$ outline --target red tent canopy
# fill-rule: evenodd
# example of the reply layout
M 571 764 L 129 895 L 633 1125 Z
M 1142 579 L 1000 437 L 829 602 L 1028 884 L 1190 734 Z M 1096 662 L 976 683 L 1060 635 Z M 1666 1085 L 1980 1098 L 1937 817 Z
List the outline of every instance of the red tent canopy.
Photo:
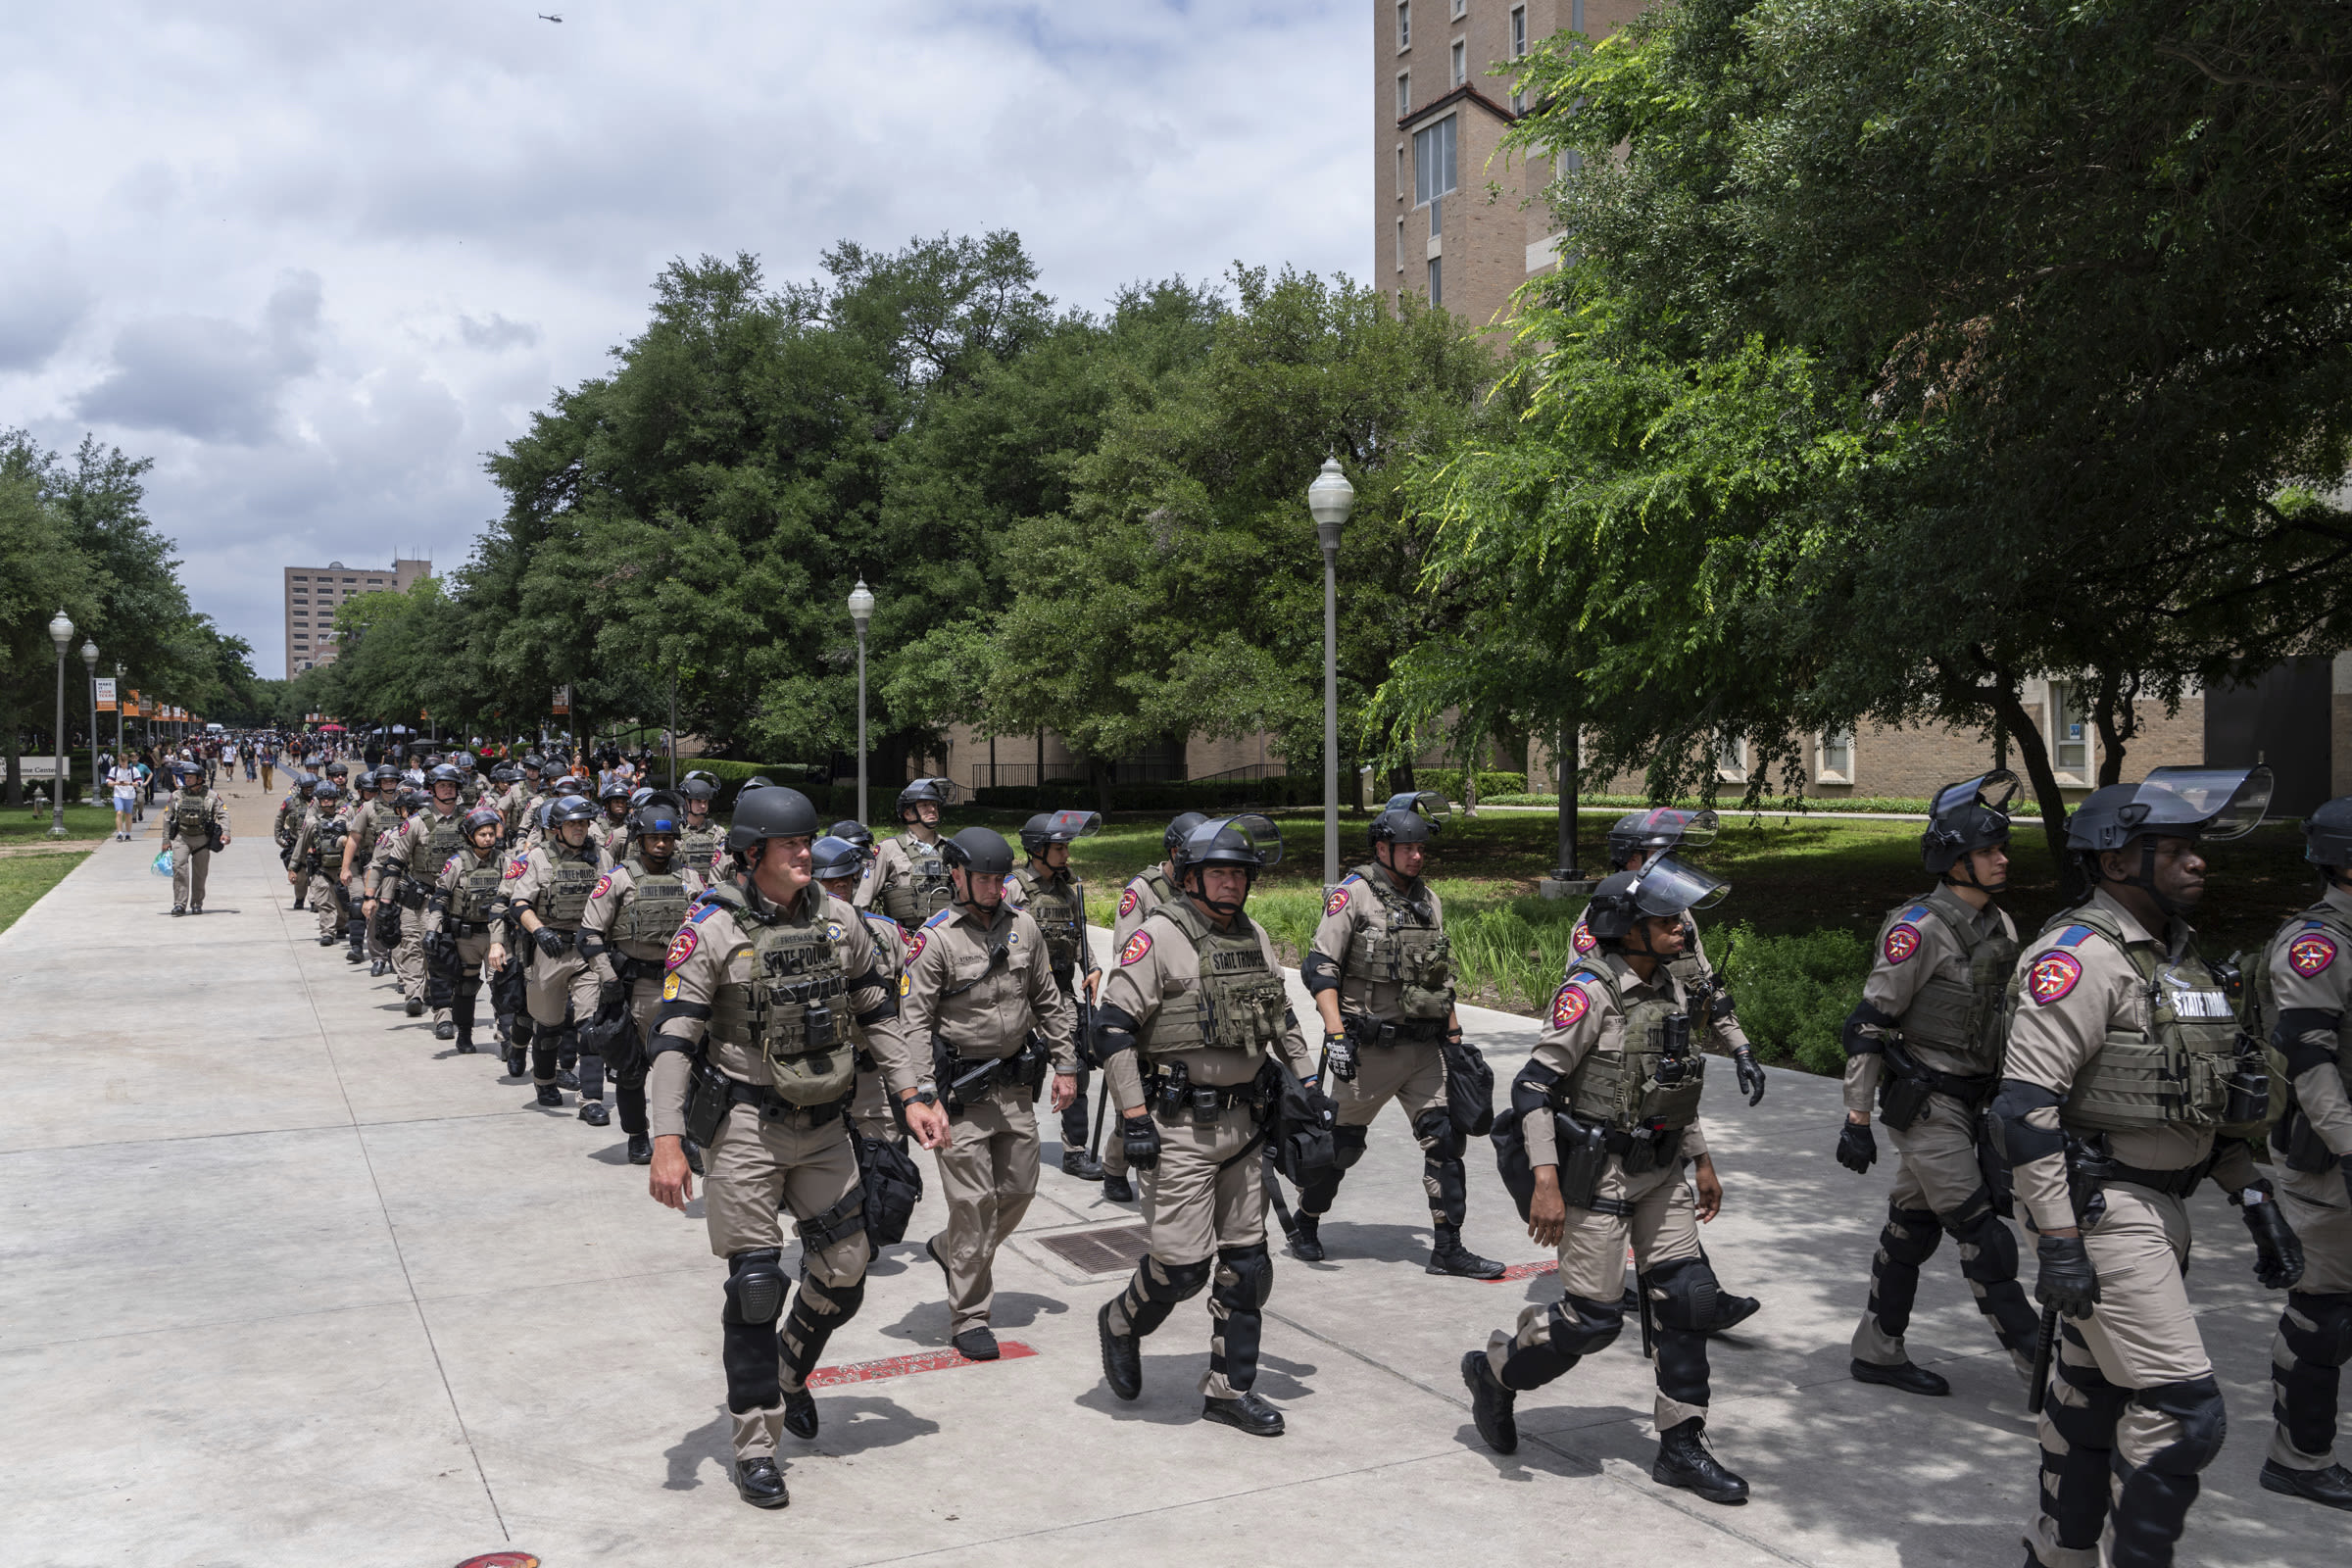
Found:
M 344 732 L 345 727 L 335 723 L 328 723 L 318 726 L 321 732 L 332 732 L 339 733 Z

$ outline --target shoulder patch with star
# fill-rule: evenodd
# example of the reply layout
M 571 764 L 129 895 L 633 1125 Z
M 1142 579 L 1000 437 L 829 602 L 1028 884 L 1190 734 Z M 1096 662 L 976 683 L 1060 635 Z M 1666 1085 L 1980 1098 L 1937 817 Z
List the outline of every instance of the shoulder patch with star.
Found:
M 1139 961 L 1148 955 L 1152 946 L 1152 941 L 1147 932 L 1139 930 L 1131 935 L 1119 952 L 1118 960 L 1121 965 L 1130 965 Z
M 1550 1026 L 1555 1029 L 1565 1029 L 1579 1021 L 1589 1009 L 1591 998 L 1583 986 L 1570 982 L 1562 985 L 1556 994 L 1549 1014 Z
M 2070 954 L 2050 949 L 2030 960 L 2024 988 L 2037 1005 L 2047 1005 L 2066 997 L 2075 988 L 2082 973 L 2082 963 Z

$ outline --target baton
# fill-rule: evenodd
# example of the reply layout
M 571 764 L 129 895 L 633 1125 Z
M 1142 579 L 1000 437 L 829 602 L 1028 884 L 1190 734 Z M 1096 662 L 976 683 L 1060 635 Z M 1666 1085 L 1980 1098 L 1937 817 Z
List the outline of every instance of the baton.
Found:
M 1263 1147 L 1261 1151 L 1261 1169 L 1266 1194 L 1287 1242 L 1296 1244 L 1298 1233 L 1296 1222 L 1282 1192 L 1282 1187 L 1271 1147 Z
M 1095 1123 L 1089 1149 L 1090 1156 L 1099 1162 L 1106 1115 L 1109 1090 L 1107 1068 L 1097 1068 L 1102 1074 L 1095 1115 Z
M 1653 1307 L 1647 1292 L 1637 1275 L 1636 1289 L 1639 1304 L 1640 1323 L 1643 1359 L 1653 1359 L 1655 1354 L 1655 1328 Z
M 2034 1358 L 2027 1408 L 2029 1412 L 2038 1416 L 2044 1407 L 2046 1387 L 2051 1374 L 2058 1330 L 2059 1308 L 2053 1303 L 2042 1308 L 2036 1339 Z

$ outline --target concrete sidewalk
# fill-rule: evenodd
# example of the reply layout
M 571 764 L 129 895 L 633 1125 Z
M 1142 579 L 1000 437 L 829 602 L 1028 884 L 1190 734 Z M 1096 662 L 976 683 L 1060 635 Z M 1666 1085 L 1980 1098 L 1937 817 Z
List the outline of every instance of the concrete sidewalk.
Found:
M 618 1133 L 539 1109 L 490 1054 L 461 1058 L 290 908 L 257 787 L 236 784 L 237 844 L 216 859 L 205 916 L 173 921 L 148 840 L 106 845 L 0 939 L 0 1047 L 12 1102 L 0 1153 L 0 1564 L 452 1564 L 481 1551 L 527 1550 L 554 1568 L 752 1556 L 819 1564 L 1243 1561 L 1414 1563 L 1469 1557 L 1823 1564 L 2014 1564 L 2037 1457 L 2016 1378 L 1978 1320 L 1947 1246 L 1926 1274 L 1912 1347 L 1953 1380 L 1953 1397 L 1925 1402 L 1846 1379 L 1847 1347 L 1888 1184 L 1835 1165 L 1836 1085 L 1783 1071 L 1751 1111 L 1719 1073 L 1709 1120 L 1730 1201 L 1706 1240 L 1729 1288 L 1762 1296 L 1764 1311 L 1714 1347 L 1715 1446 L 1756 1490 L 1749 1506 L 1721 1509 L 1648 1481 L 1650 1379 L 1634 1332 L 1521 1406 L 1522 1449 L 1502 1459 L 1477 1444 L 1454 1363 L 1553 1285 L 1544 1273 L 1489 1285 L 1430 1277 L 1418 1157 L 1403 1120 L 1384 1117 L 1325 1228 L 1330 1263 L 1278 1262 L 1258 1390 L 1289 1414 L 1290 1435 L 1267 1444 L 1197 1420 L 1207 1318 L 1198 1298 L 1147 1344 L 1145 1396 L 1125 1405 L 1102 1385 L 1092 1316 L 1125 1272 L 1085 1273 L 1046 1243 L 1137 1218 L 1049 1165 L 1038 1201 L 1000 1262 L 997 1330 L 1035 1355 L 843 1381 L 818 1391 L 822 1436 L 783 1447 L 793 1506 L 770 1515 L 741 1505 L 729 1485 L 718 1326 L 723 1272 L 701 1223 L 656 1206 Z M 2279 1298 L 2256 1288 L 2236 1218 L 2212 1195 L 2199 1197 L 2196 1291 L 2233 1426 L 2194 1514 L 2181 1561 L 2317 1565 L 2342 1556 L 2342 1518 L 2256 1488 L 2269 1422 L 2268 1345 Z M 830 1347 L 836 1368 L 941 1351 L 948 1331 L 939 1277 L 913 1245 L 879 1261 L 862 1312 Z M 1473 1150 L 1469 1242 L 1516 1265 L 1548 1260 L 1517 1228 L 1484 1149 Z M 1480 1013 L 1471 1026 L 1505 1075 L 1533 1042 L 1528 1019 Z M 941 1219 L 933 1197 L 909 1233 L 919 1242 Z

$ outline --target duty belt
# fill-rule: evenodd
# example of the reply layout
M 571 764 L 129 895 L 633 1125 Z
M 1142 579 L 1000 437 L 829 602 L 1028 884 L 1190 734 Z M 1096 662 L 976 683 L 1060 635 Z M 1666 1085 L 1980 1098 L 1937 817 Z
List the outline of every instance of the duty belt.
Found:
M 1002 1058 L 976 1058 L 949 1057 L 949 1078 L 940 1090 L 944 1104 L 953 1087 L 953 1099 L 957 1106 L 967 1105 L 1007 1086 L 1030 1092 L 1027 1052 L 1025 1048 Z
M 1187 1112 L 1196 1124 L 1221 1119 L 1230 1110 L 1247 1107 L 1252 1112 L 1252 1120 L 1262 1119 L 1261 1113 L 1270 1103 L 1269 1097 L 1259 1090 L 1255 1081 L 1239 1085 L 1215 1086 L 1191 1083 L 1189 1079 L 1177 1079 L 1162 1070 L 1145 1081 L 1146 1102 L 1155 1119 L 1171 1127 Z
M 1884 1056 L 1887 1067 L 1894 1075 L 1909 1081 L 1923 1084 L 1933 1092 L 1948 1096 L 1974 1109 L 1994 1092 L 1998 1083 L 1997 1075 L 1965 1076 L 1946 1073 L 1927 1066 L 1910 1057 L 1898 1057 L 1897 1053 L 1888 1053 Z
M 444 933 L 469 937 L 481 935 L 490 931 L 496 922 L 464 920 L 449 916 L 444 916 Z
M 849 1095 L 815 1106 L 798 1106 L 784 1100 L 769 1086 L 753 1084 L 730 1076 L 728 1093 L 731 1105 L 757 1105 L 762 1118 L 800 1131 L 820 1127 L 843 1117 L 851 1102 Z
M 1367 1013 L 1348 1013 L 1342 1021 L 1349 1038 L 1359 1044 L 1373 1046 L 1394 1046 L 1400 1043 L 1436 1043 L 1447 1033 L 1447 1020 L 1441 1018 L 1414 1020 L 1380 1020 Z
M 2134 1167 L 2102 1155 L 2086 1168 L 2086 1173 L 2094 1175 L 2101 1185 L 2128 1184 L 2147 1188 L 2165 1196 L 2181 1199 L 2191 1196 L 2211 1170 L 2213 1162 L 2211 1157 L 2190 1166 L 2165 1170 Z
M 1629 1174 L 1639 1175 L 1670 1164 L 1680 1158 L 1685 1130 L 1680 1128 L 1632 1131 L 1605 1127 L 1602 1131 L 1603 1148 L 1623 1161 Z M 1570 1119 L 1585 1127 L 1592 1124 L 1571 1114 Z

